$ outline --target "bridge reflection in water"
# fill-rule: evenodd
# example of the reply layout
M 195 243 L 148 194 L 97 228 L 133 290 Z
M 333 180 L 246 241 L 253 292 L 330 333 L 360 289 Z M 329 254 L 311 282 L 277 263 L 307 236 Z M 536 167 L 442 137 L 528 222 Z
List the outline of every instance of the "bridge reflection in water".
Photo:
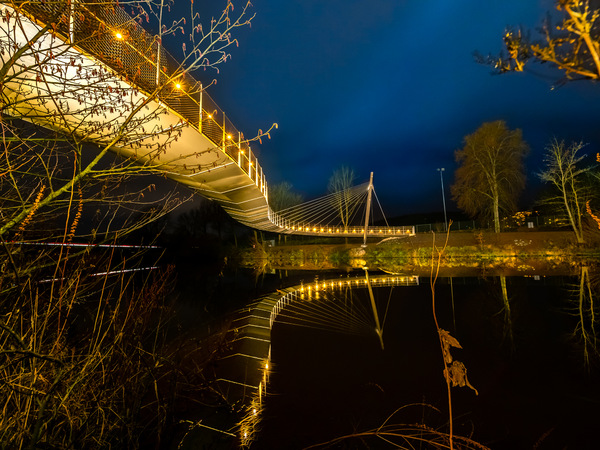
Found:
M 5 4 L 1 5 L 3 20 L 0 27 L 3 31 L 1 45 L 9 54 L 5 61 L 16 55 L 14 69 L 4 83 L 4 89 L 10 100 L 3 113 L 49 128 L 69 133 L 85 128 L 86 139 L 153 169 L 217 202 L 236 220 L 253 228 L 291 234 L 356 237 L 365 236 L 389 237 L 414 234 L 414 227 L 352 227 L 347 224 L 316 221 L 308 217 L 288 218 L 286 214 L 273 211 L 269 205 L 267 181 L 263 170 L 251 148 L 250 143 L 205 91 L 204 86 L 182 67 L 162 46 L 158 37 L 151 35 L 119 6 L 110 2 L 34 2 L 19 2 L 20 8 L 16 10 Z M 99 106 L 98 102 L 105 92 L 122 92 L 129 103 L 125 105 L 126 114 L 115 107 Z M 121 130 L 137 123 L 128 135 L 120 137 L 102 130 Z M 35 41 L 35 55 L 17 53 L 19 49 L 28 48 Z M 98 114 L 88 114 L 95 108 L 101 109 Z M 44 67 L 55 66 L 55 70 L 44 71 Z M 35 64 L 36 58 L 46 64 Z M 39 33 L 48 26 L 40 39 Z
M 244 447 L 251 443 L 261 419 L 262 409 L 271 370 L 271 330 L 276 322 L 301 327 L 316 328 L 338 333 L 344 333 L 363 336 L 367 338 L 382 338 L 385 314 L 379 331 L 377 324 L 377 310 L 371 308 L 371 303 L 363 297 L 357 297 L 352 291 L 357 289 L 390 288 L 419 285 L 419 276 L 368 276 L 362 277 L 321 280 L 276 291 L 263 297 L 239 312 L 230 329 L 232 348 L 219 362 L 217 379 L 220 390 L 230 405 L 235 405 L 239 421 L 229 429 L 223 430 L 220 423 L 211 423 L 211 417 L 204 417 L 188 435 L 188 443 L 200 438 L 195 433 L 216 434 L 235 439 Z M 191 448 L 184 439 L 182 448 Z

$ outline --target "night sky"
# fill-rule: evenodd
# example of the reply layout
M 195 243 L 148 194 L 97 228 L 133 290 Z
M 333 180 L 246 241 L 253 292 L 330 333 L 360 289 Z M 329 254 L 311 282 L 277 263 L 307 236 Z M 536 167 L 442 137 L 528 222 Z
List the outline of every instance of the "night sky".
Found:
M 239 47 L 231 50 L 232 59 L 220 67 L 220 73 L 201 73 L 203 81 L 215 77 L 219 83 L 208 91 L 240 131 L 248 136 L 276 121 L 280 126 L 264 144 L 254 146 L 270 183 L 288 181 L 309 200 L 325 194 L 330 173 L 343 164 L 354 168 L 358 182 L 368 181 L 370 170 L 374 172 L 375 189 L 388 216 L 442 210 L 440 179 L 436 168 L 445 167 L 446 193 L 450 209 L 454 208 L 449 192 L 455 167 L 454 151 L 462 146 L 463 138 L 487 121 L 504 119 L 510 128 L 520 128 L 532 149 L 526 163 L 529 173 L 526 199 L 534 196 L 540 185 L 534 173 L 540 169 L 544 147 L 552 137 L 589 143 L 585 150 L 591 155 L 600 150 L 600 85 L 589 82 L 574 82 L 553 90 L 560 73 L 535 64 L 526 73 L 493 75 L 491 68 L 476 63 L 473 52 L 497 54 L 502 49 L 502 36 L 507 26 L 538 27 L 554 3 L 549 0 L 406 0 L 252 0 L 255 17 L 251 27 L 238 32 Z

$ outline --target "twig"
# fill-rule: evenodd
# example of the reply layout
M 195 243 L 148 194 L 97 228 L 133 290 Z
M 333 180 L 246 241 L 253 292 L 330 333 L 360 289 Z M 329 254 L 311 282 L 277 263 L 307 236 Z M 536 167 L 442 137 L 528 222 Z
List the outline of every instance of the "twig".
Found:
M 438 336 L 442 353 L 442 357 L 444 364 L 444 369 L 445 379 L 447 387 L 449 418 L 449 439 L 450 449 L 453 450 L 453 421 L 452 404 L 451 385 L 449 377 L 445 374 L 448 374 L 448 365 L 445 353 L 445 345 L 442 336 L 442 331 L 439 325 L 436 313 L 435 296 L 435 286 L 439 273 L 441 262 L 441 258 L 448 244 L 450 229 L 452 222 L 450 220 L 446 234 L 446 238 L 442 250 L 437 250 L 435 245 L 435 233 L 432 233 L 433 237 L 431 264 L 431 270 L 430 283 L 432 302 L 432 313 Z M 434 274 L 434 252 L 438 251 L 437 259 L 435 266 L 435 277 Z

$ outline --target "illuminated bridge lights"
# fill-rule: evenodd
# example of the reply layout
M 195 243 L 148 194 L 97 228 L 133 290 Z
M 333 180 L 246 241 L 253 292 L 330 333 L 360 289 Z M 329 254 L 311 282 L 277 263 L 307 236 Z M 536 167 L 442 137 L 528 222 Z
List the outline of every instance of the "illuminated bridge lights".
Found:
M 324 234 L 361 235 L 366 231 L 363 227 L 356 227 L 342 228 L 328 227 L 317 224 L 302 224 L 292 225 L 283 217 L 279 217 L 276 215 L 269 215 L 269 218 L 276 228 L 283 230 L 288 230 L 291 232 L 296 232 L 312 234 Z M 405 235 L 409 236 L 415 233 L 413 227 L 392 228 L 378 227 L 367 227 L 367 236 L 376 236 L 380 237 L 387 236 Z M 248 164 L 250 167 L 257 166 L 257 162 L 249 160 Z
M 113 44 L 123 40 L 131 50 L 126 61 L 119 61 L 118 66 L 95 48 L 83 44 L 84 55 L 91 63 L 104 64 L 115 70 L 115 76 L 125 65 L 127 70 L 135 70 L 142 64 L 151 63 L 149 69 L 155 73 L 155 87 L 159 89 L 158 81 L 167 79 L 172 91 L 178 91 L 174 96 L 187 99 L 185 102 L 164 104 L 158 96 L 150 99 L 179 117 L 188 125 L 196 123 L 193 128 L 227 154 L 241 170 L 240 174 L 248 176 L 259 189 L 248 194 L 254 200 L 258 200 L 260 195 L 268 207 L 268 191 L 262 168 L 247 144 L 232 124 L 227 124 L 225 114 L 201 88 L 198 93 L 199 97 L 185 91 L 191 86 L 200 85 L 189 73 L 184 80 L 181 69 L 175 66 L 168 68 L 155 62 L 155 53 L 150 54 L 145 46 L 138 48 L 135 42 L 131 41 L 130 36 L 139 36 L 151 38 L 141 27 L 137 26 L 134 34 L 127 31 L 130 24 L 122 19 L 123 15 L 116 10 L 99 20 L 83 2 L 74 2 L 72 14 L 89 15 L 92 21 L 103 27 L 102 38 L 108 38 Z M 296 233 L 311 234 L 350 235 L 356 237 L 366 231 L 361 227 L 338 228 L 325 224 L 298 224 L 294 226 L 285 225 L 284 217 L 279 217 L 266 207 L 265 221 L 257 222 L 256 228 L 280 231 L 284 229 Z M 410 230 L 372 227 L 366 234 L 373 236 L 413 234 Z M 256 209 L 248 201 L 240 212 L 236 212 L 236 217 L 244 217 Z M 209 198 L 216 199 L 211 181 L 206 184 L 207 189 L 199 188 L 201 192 Z M 40 23 L 49 21 L 44 13 L 32 13 Z M 184 167 L 168 174 L 170 175 L 189 175 L 187 169 Z M 157 41 L 153 52 L 164 50 Z M 196 107 L 185 106 L 187 100 L 193 101 Z M 207 104 L 211 105 L 210 112 L 202 107 Z M 228 198 L 221 201 L 229 203 L 232 199 Z M 209 101 L 203 101 L 205 94 Z M 220 113 L 223 120 L 217 120 Z M 239 142 L 234 137 L 239 134 Z M 273 124 L 272 128 L 277 128 L 277 124 Z M 366 191 L 372 188 L 372 182 Z M 135 88 L 135 84 L 128 82 Z

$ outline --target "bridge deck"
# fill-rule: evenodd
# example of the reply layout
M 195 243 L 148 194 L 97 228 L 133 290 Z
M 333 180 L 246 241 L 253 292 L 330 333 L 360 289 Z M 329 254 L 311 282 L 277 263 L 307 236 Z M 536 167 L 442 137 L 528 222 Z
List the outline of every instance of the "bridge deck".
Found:
M 74 78 L 73 59 L 86 70 L 88 83 L 79 85 L 79 91 L 88 103 L 98 96 L 97 89 L 128 93 L 133 108 L 145 102 L 146 106 L 142 110 L 128 118 L 122 111 L 104 111 L 104 125 L 117 123 L 121 127 L 128 127 L 137 120 L 140 125 L 131 136 L 117 140 L 109 149 L 124 157 L 133 157 L 142 165 L 151 165 L 174 180 L 221 204 L 227 213 L 243 224 L 259 229 L 291 234 L 360 237 L 365 228 L 341 228 L 308 223 L 292 223 L 271 210 L 268 203 L 268 188 L 264 173 L 248 143 L 197 81 L 188 74 L 181 75 L 179 65 L 157 41 L 120 8 L 73 2 L 70 10 L 57 2 L 24 2 L 20 14 L 9 6 L 2 5 L 2 16 L 6 18 L 1 25 L 6 35 L 12 35 L 17 48 L 25 46 L 48 22 L 54 25 L 40 40 L 38 52 L 64 62 L 65 71 L 44 75 L 45 80 L 52 79 L 51 83 L 40 81 L 41 69 L 32 56 L 22 58 L 18 65 L 24 74 L 5 84 L 5 89 L 10 92 L 12 108 L 5 108 L 5 112 L 49 128 L 61 128 L 68 133 L 70 124 L 82 123 L 81 97 L 64 98 L 65 84 Z M 368 236 L 383 237 L 414 234 L 414 227 L 369 227 Z M 109 144 L 114 135 L 88 132 L 88 138 L 100 146 Z M 40 91 L 47 97 L 58 98 L 59 102 L 40 101 Z M 98 68 L 105 69 L 110 75 L 105 77 Z M 55 119 L 59 114 L 66 119 L 62 122 Z

